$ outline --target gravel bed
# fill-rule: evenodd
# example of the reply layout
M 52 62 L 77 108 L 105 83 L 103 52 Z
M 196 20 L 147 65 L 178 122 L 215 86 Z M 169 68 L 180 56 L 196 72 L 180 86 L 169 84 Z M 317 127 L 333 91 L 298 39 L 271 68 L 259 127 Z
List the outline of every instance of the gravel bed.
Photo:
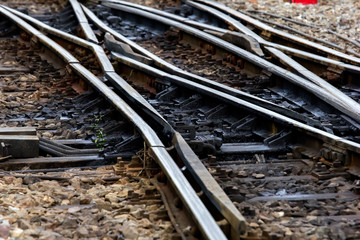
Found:
M 318 0 L 318 4 L 313 5 L 293 4 L 279 0 L 264 0 L 242 1 L 234 1 L 222 0 L 221 2 L 234 9 L 249 11 L 254 10 L 263 11 L 280 16 L 289 18 L 304 23 L 320 27 L 319 29 L 310 27 L 302 26 L 279 18 L 269 17 L 265 17 L 264 15 L 254 14 L 256 16 L 264 17 L 269 20 L 285 25 L 313 36 L 339 45 L 359 53 L 360 49 L 352 44 L 334 35 L 328 33 L 327 28 L 343 36 L 356 40 L 360 40 L 360 25 L 358 19 L 360 12 L 360 2 L 353 0 L 334 1 L 328 0 Z
M 236 10 L 247 11 L 254 11 L 252 10 L 262 11 L 280 16 L 289 18 L 306 24 L 318 26 L 318 28 L 304 26 L 280 19 L 259 14 L 251 13 L 258 17 L 262 17 L 273 22 L 282 24 L 303 32 L 311 36 L 319 38 L 341 46 L 360 54 L 360 48 L 328 32 L 328 29 L 356 41 L 360 44 L 360 24 L 357 17 L 360 15 L 360 2 L 355 0 L 344 0 L 340 1 L 324 0 L 318 0 L 318 4 L 312 5 L 292 4 L 286 1 L 280 0 L 252 0 L 248 1 L 244 0 L 237 1 L 233 0 L 220 0 L 220 2 Z M 174 1 L 162 0 L 141 0 L 139 1 L 129 0 L 133 2 L 161 9 L 172 6 L 178 6 L 178 3 Z
M 42 180 L 38 177 L 27 176 L 20 178 L 13 176 L 7 176 L 0 178 L 0 238 L 5 239 L 128 239 L 174 239 L 174 229 L 168 217 L 160 196 L 155 187 L 148 178 L 135 176 L 127 174 L 115 175 L 113 167 L 100 167 L 95 170 L 84 170 L 74 169 L 64 172 L 50 173 L 46 174 L 38 173 L 38 175 L 65 177 L 65 181 Z M 104 182 L 103 177 L 118 177 L 119 181 L 109 182 Z
M 29 13 L 34 14 L 43 14 L 48 13 L 46 14 L 58 12 L 61 9 L 66 5 L 68 1 L 66 0 L 54 0 L 50 1 L 44 0 L 4 0 L 0 3 L 8 7 L 26 9 Z
M 360 198 L 344 198 L 340 197 L 327 199 L 293 200 L 275 200 L 253 201 L 251 200 L 260 197 L 281 197 L 312 194 L 351 194 L 353 187 L 352 182 L 341 177 L 336 177 L 326 180 L 319 180 L 311 176 L 311 166 L 298 162 L 294 164 L 247 164 L 208 167 L 211 173 L 248 221 L 249 225 L 248 236 L 266 236 L 270 239 L 358 239 L 360 235 L 360 221 L 358 217 L 360 213 Z

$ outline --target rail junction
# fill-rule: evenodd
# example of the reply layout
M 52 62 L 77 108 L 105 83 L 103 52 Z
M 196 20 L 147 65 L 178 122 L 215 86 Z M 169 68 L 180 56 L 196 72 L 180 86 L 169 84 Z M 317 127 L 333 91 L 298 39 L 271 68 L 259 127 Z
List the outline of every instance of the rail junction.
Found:
M 15 186 L 24 193 L 51 186 L 62 191 L 60 200 L 50 194 L 42 198 L 43 211 L 33 213 L 22 200 L 16 200 L 11 204 L 2 199 L 6 210 L 1 212 L 0 238 L 42 238 L 46 232 L 54 239 L 286 239 L 356 239 L 360 237 L 360 89 L 357 80 L 360 75 L 360 54 L 354 51 L 270 21 L 271 14 L 257 11 L 238 11 L 211 0 L 189 0 L 173 4 L 162 9 L 119 0 L 87 1 L 68 0 L 51 3 L 39 1 L 34 3 L 7 1 L 0 5 L 0 46 L 2 50 L 0 64 L 1 97 L 0 132 L 0 184 Z M 55 208 L 64 219 L 54 221 L 44 216 Z M 130 214 L 132 223 L 138 221 L 147 226 L 141 231 L 130 224 Z M 32 218 L 28 225 L 20 213 L 25 210 Z M 355 40 L 343 37 L 344 42 L 360 47 Z M 1 192 L 2 197 L 13 196 L 11 192 Z M 88 213 L 91 220 L 82 219 Z

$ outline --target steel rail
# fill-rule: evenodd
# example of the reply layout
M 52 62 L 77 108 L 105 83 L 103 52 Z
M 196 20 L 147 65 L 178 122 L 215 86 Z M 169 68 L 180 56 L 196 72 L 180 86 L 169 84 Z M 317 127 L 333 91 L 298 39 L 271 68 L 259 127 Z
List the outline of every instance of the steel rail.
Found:
M 170 132 L 173 137 L 172 142 L 176 147 L 184 163 L 190 170 L 200 186 L 201 186 L 204 192 L 228 221 L 231 226 L 232 235 L 238 236 L 246 231 L 246 222 L 244 218 L 236 208 L 228 197 L 197 157 L 191 150 L 181 135 L 177 134 L 172 128 L 151 106 L 150 110 L 145 106 L 149 105 L 130 85 L 114 72 L 113 71 L 112 64 L 110 71 L 105 72 L 105 76 L 111 79 L 119 79 L 120 85 L 117 86 L 122 88 L 122 92 L 129 93 L 127 96 L 132 102 L 138 105 L 149 115 L 163 126 L 163 130 L 171 139 Z M 103 52 L 103 48 L 97 48 L 95 44 L 91 43 L 72 35 L 55 29 L 22 13 L 13 10 L 13 12 L 26 19 L 49 33 L 54 33 L 59 37 L 77 43 L 81 46 L 86 47 L 89 49 L 93 49 L 96 55 Z M 105 64 L 106 65 L 109 60 L 105 54 L 105 58 L 97 56 L 101 65 Z M 147 104 L 143 104 L 144 100 Z
M 144 120 L 122 99 L 99 79 L 78 62 L 74 62 L 66 61 L 73 70 L 80 76 L 87 81 L 119 110 L 121 114 L 131 121 L 134 125 L 141 133 L 145 141 L 153 153 L 156 160 L 172 183 L 177 192 L 179 193 L 180 197 L 190 211 L 204 236 L 208 239 L 227 239 L 195 192 L 165 148 L 161 141 L 156 134 Z M 66 60 L 70 57 L 75 58 L 62 47 L 18 17 L 13 14 L 0 5 L 0 13 L 12 21 L 27 32 L 48 43 L 46 46 Z
M 271 24 L 278 27 L 297 34 L 305 37 L 312 40 L 323 44 L 329 46 L 327 47 L 332 47 L 344 52 L 351 54 L 357 57 L 360 57 L 360 54 L 356 52 L 355 51 L 331 42 L 324 40 L 301 31 L 285 25 L 273 22 L 270 21 L 260 17 L 255 16 L 247 12 L 240 10 L 238 11 L 240 12 L 251 17 L 260 21 L 267 24 Z M 340 38 L 347 41 L 351 40 L 332 31 L 328 29 L 327 28 L 327 32 L 336 35 Z M 351 42 L 351 43 L 355 44 L 352 42 Z
M 245 219 L 236 208 L 229 198 L 214 179 L 191 149 L 183 138 L 180 134 L 175 132 L 174 136 L 172 141 L 178 152 L 183 161 L 197 181 L 205 193 L 209 198 L 214 205 L 220 211 L 230 224 L 231 228 L 231 235 L 233 239 L 237 239 L 240 234 L 244 234 L 246 230 L 246 221 Z M 164 119 L 161 124 L 164 126 L 168 126 L 168 128 L 172 128 Z M 114 75 L 119 76 L 115 73 L 107 73 L 108 78 Z M 82 12 L 82 9 L 78 10 Z
M 193 152 L 181 135 L 173 130 L 172 131 L 176 133 L 173 136 L 172 142 L 176 148 L 179 154 L 183 161 L 199 184 L 204 192 L 209 198 L 214 205 L 220 211 L 230 224 L 231 228 L 231 234 L 233 239 L 237 239 L 239 235 L 245 233 L 246 229 L 246 221 L 219 185 L 207 170 L 198 158 Z M 164 119 L 161 123 L 162 126 L 172 129 L 170 125 Z M 106 73 L 107 76 L 116 75 L 118 74 L 110 72 L 112 73 Z
M 219 91 L 177 76 L 166 73 L 162 71 L 130 58 L 116 53 L 112 53 L 116 60 L 120 61 L 122 63 L 135 69 L 143 71 L 156 77 L 163 78 L 173 83 L 211 97 L 213 97 L 227 102 L 236 107 L 240 107 L 262 117 L 265 117 L 269 119 L 277 120 L 300 131 L 306 131 L 311 135 L 326 142 L 342 147 L 357 153 L 360 153 L 360 144 L 356 143 L 326 132 L 307 125 L 269 110 Z
M 252 37 L 257 40 L 261 44 L 267 46 L 276 48 L 284 51 L 289 54 L 308 60 L 319 63 L 326 66 L 331 66 L 336 67 L 340 69 L 347 70 L 354 73 L 360 74 L 360 67 L 324 57 L 311 53 L 294 48 L 270 42 L 264 39 L 236 20 L 225 14 L 213 8 L 212 8 L 210 12 L 212 14 L 216 13 L 217 16 L 221 16 L 227 23 L 235 27 L 239 31 Z M 204 30 L 213 30 L 214 32 L 223 33 L 227 32 L 232 33 L 233 31 L 228 30 L 221 28 L 210 29 L 213 26 L 203 23 L 198 26 L 192 23 L 197 21 L 194 21 L 185 19 L 174 14 L 169 13 L 148 7 L 132 3 L 119 0 L 102 0 L 102 2 L 111 2 L 133 7 L 141 9 L 158 15 L 166 17 L 173 20 L 179 21 L 185 24 L 188 24 L 199 29 Z M 207 7 L 194 2 L 188 1 L 186 2 L 190 5 L 193 4 L 193 6 L 200 7 Z M 205 10 L 205 8 L 202 9 Z
M 279 59 L 284 64 L 292 68 L 302 76 L 307 79 L 324 89 L 344 103 L 349 107 L 355 112 L 360 112 L 360 104 L 323 79 L 319 77 L 285 54 L 278 50 L 272 47 L 265 47 L 265 49 L 269 51 L 271 55 Z M 187 3 L 198 8 L 218 17 L 223 20 L 227 22 L 232 26 L 238 30 L 246 32 L 246 33 L 250 31 L 252 34 L 251 36 L 257 39 L 262 39 L 261 42 L 266 43 L 267 41 L 263 40 L 261 37 L 254 33 L 250 30 L 244 31 L 249 28 L 247 28 L 241 24 L 236 20 L 221 12 L 216 9 L 209 7 L 205 5 L 193 2 L 191 0 L 187 0 Z
M 360 74 L 360 67 L 355 65 L 345 63 L 324 57 L 311 53 L 291 47 L 286 46 L 279 44 L 267 41 L 257 34 L 242 24 L 237 20 L 226 14 L 214 8 L 204 5 L 205 4 L 196 3 L 190 0 L 187 0 L 186 3 L 201 10 L 205 11 L 221 19 L 239 31 L 252 37 L 258 41 L 262 45 L 275 48 L 280 49 L 294 56 L 313 61 L 321 64 L 327 66 L 331 65 L 332 66 L 347 70 L 354 73 Z M 113 0 L 111 1 L 117 1 Z
M 116 3 L 120 3 L 124 5 L 135 7 L 136 7 L 143 10 L 154 13 L 161 16 L 187 24 L 202 30 L 210 30 L 218 32 L 224 33 L 228 30 L 223 28 L 222 28 L 203 23 L 199 22 L 180 16 L 163 11 L 149 7 L 141 5 L 135 4 L 134 3 L 120 0 L 101 0 L 101 2 Z
M 216 27 L 216 28 L 211 29 L 211 25 L 206 24 L 202 23 L 201 25 L 197 24 L 198 22 L 173 14 L 156 9 L 149 7 L 137 4 L 130 2 L 119 0 L 102 0 L 103 5 L 108 6 L 110 6 L 106 4 L 110 3 L 119 4 L 135 8 L 164 17 L 169 18 L 169 19 L 187 24 L 202 30 L 213 30 L 218 32 L 225 33 L 226 29 Z M 237 20 L 237 24 L 244 26 L 244 33 L 254 38 L 259 41 L 263 41 L 261 37 L 254 33 L 239 22 Z
M 252 10 L 248 12 L 257 13 L 267 15 L 285 20 L 300 25 L 304 26 L 309 27 L 320 29 L 322 30 L 324 28 L 318 25 L 310 24 L 299 21 L 289 18 L 269 13 L 262 11 L 256 10 Z M 343 39 L 344 40 L 349 42 L 357 47 L 359 47 L 360 49 L 360 43 L 355 40 L 348 37 L 345 37 L 342 35 L 329 29 L 326 29 L 327 32 L 336 36 Z
M 335 67 L 342 70 L 346 70 L 353 73 L 360 74 L 360 67 L 350 64 L 345 63 L 337 60 L 324 57 L 311 53 L 282 45 L 268 42 L 263 45 L 265 45 L 269 47 L 273 47 L 293 56 L 303 59 L 313 61 L 313 62 L 321 64 L 325 66 L 330 66 Z
M 69 0 L 70 4 L 71 4 L 79 23 L 82 30 L 83 31 L 86 38 L 88 40 L 94 43 L 98 44 L 98 40 L 95 35 L 90 26 L 82 10 L 80 5 L 77 0 Z
M 299 57 L 303 59 L 309 60 L 328 66 L 339 68 L 341 70 L 346 70 L 350 72 L 360 74 L 360 67 L 320 56 L 300 50 L 294 48 L 288 47 L 278 44 L 271 43 L 266 41 L 256 34 L 254 32 L 250 31 L 252 37 L 258 39 L 266 45 L 279 49 L 293 56 Z M 149 52 L 130 40 L 126 39 L 126 43 L 130 45 L 135 49 L 145 55 L 154 60 L 157 66 L 163 69 L 169 67 L 165 70 L 172 72 L 175 71 L 179 71 L 178 74 L 186 78 L 190 78 L 207 84 L 207 80 L 199 76 L 195 76 L 190 73 L 184 71 L 174 66 L 168 66 L 170 65 L 167 61 L 162 61 Z M 105 2 L 123 3 L 129 6 L 133 6 L 174 20 L 182 18 L 176 15 L 168 13 L 155 9 L 131 3 L 118 0 L 102 0 Z M 104 24 L 89 10 L 85 9 L 86 13 L 99 28 L 105 32 L 109 32 L 113 35 L 119 40 L 124 41 L 124 37 L 120 34 L 116 32 Z M 237 25 L 232 26 L 241 27 L 239 31 L 247 33 L 249 29 L 243 25 L 240 25 L 238 21 L 236 21 Z M 233 32 L 224 29 L 218 29 L 214 30 L 220 33 Z M 232 94 L 231 90 L 227 89 L 222 91 L 227 91 L 227 93 Z M 202 29 L 210 29 L 210 27 L 203 27 Z M 226 88 L 230 88 L 227 85 L 222 85 Z M 228 20 L 229 23 L 232 23 L 231 20 Z M 184 19 L 183 21 L 185 24 L 186 22 Z M 208 25 L 203 23 L 202 23 L 202 25 Z M 214 9 L 212 11 L 218 11 Z M 213 86 L 216 88 L 216 84 Z M 287 114 L 283 112 L 282 114 Z M 296 116 L 292 116 L 293 118 Z
M 326 81 L 307 69 L 297 62 L 282 52 L 277 49 L 270 47 L 265 47 L 266 51 L 267 50 L 274 56 L 282 61 L 284 65 L 286 65 L 290 67 L 296 71 L 302 76 L 308 79 L 312 82 L 316 84 L 324 89 L 330 93 L 335 97 L 351 106 L 354 111 L 360 111 L 360 104 Z
M 198 158 L 192 151 L 180 134 L 176 133 L 172 128 L 148 102 L 143 99 L 130 85 L 114 72 L 114 70 L 109 60 L 103 52 L 103 49 L 97 45 L 72 35 L 53 28 L 29 16 L 15 10 L 8 8 L 9 10 L 37 26 L 44 31 L 55 35 L 66 40 L 70 41 L 94 51 L 96 55 L 101 54 L 97 57 L 101 65 L 108 65 L 102 69 L 109 69 L 105 72 L 105 76 L 111 80 L 118 79 L 117 84 L 117 88 L 123 92 L 127 93 L 126 97 L 139 106 L 153 119 L 157 120 L 163 127 L 163 132 L 171 138 L 170 134 L 173 135 L 171 142 L 175 145 L 184 163 L 193 174 L 193 175 L 204 192 L 223 215 L 227 219 L 231 226 L 233 235 L 243 234 L 246 230 L 246 222 L 243 216 L 239 212 L 225 193 L 204 166 Z M 147 106 L 151 106 L 148 109 Z
M 25 14 L 10 8 L 5 7 L 7 10 L 33 24 L 43 31 L 72 42 L 78 45 L 88 49 L 94 52 L 105 74 L 105 77 L 113 83 L 113 85 L 125 95 L 129 97 L 129 99 L 136 100 L 135 102 L 145 109 L 154 119 L 161 123 L 165 122 L 162 116 L 134 89 L 123 79 L 116 73 L 112 65 L 104 51 L 102 47 L 98 45 L 78 37 L 54 28 L 35 19 Z M 164 124 L 164 132 L 168 134 L 174 131 Z
M 251 17 L 260 21 L 267 24 L 271 24 L 278 27 L 288 31 L 290 31 L 297 34 L 309 39 L 310 39 L 313 41 L 319 42 L 330 47 L 345 51 L 346 50 L 345 48 L 338 45 L 311 35 L 298 30 L 288 26 L 267 20 L 256 16 L 252 16 L 246 12 L 241 11 L 241 13 L 251 16 Z
M 149 7 L 128 2 L 120 0 L 102 0 L 102 2 L 107 3 L 115 3 L 124 5 L 136 8 L 164 17 L 174 20 L 201 30 L 205 31 L 214 35 L 217 36 L 216 34 L 229 34 L 238 36 L 239 33 L 223 28 L 213 26 L 205 23 L 201 23 L 193 20 L 170 13 Z M 261 51 L 252 51 L 261 57 L 263 57 L 263 52 L 259 49 Z M 256 46 L 257 44 L 257 49 L 261 47 L 260 46 L 255 40 Z M 249 30 L 247 36 L 251 35 Z M 244 25 L 244 29 L 248 29 L 245 27 Z
M 115 79 L 120 79 L 115 83 L 118 89 L 121 88 L 122 92 L 129 93 L 126 98 L 139 106 L 149 115 L 163 126 L 163 131 L 170 137 L 170 132 L 173 137 L 172 142 L 181 156 L 185 165 L 188 167 L 206 195 L 208 196 L 211 201 L 225 217 L 231 225 L 231 232 L 233 236 L 238 236 L 246 232 L 246 222 L 244 218 L 236 208 L 228 197 L 204 166 L 198 158 L 192 151 L 180 134 L 178 134 L 142 97 L 130 85 L 114 72 L 109 60 L 103 52 L 103 49 L 92 43 L 72 35 L 53 28 L 43 23 L 24 14 L 11 9 L 10 10 L 47 32 L 69 41 L 76 43 L 93 51 L 101 64 L 109 67 L 103 67 L 106 77 L 112 81 Z
M 223 84 L 215 82 L 205 78 L 185 71 L 165 61 L 154 54 L 145 49 L 136 43 L 125 37 L 111 28 L 107 26 L 99 19 L 90 10 L 83 6 L 84 12 L 98 28 L 104 32 L 107 32 L 114 36 L 116 39 L 121 41 L 127 44 L 136 51 L 154 60 L 154 64 L 159 68 L 163 70 L 182 77 L 193 80 L 193 81 L 218 90 L 253 103 L 284 115 L 297 120 L 317 127 L 322 128 L 320 123 L 312 119 L 305 117 L 298 113 L 257 97 L 250 94 L 237 89 L 232 88 Z
M 265 49 L 269 51 L 272 55 L 278 58 L 286 65 L 290 67 L 299 73 L 304 77 L 308 79 L 319 86 L 323 88 L 341 101 L 345 103 L 346 102 L 348 106 L 352 106 L 354 111 L 359 112 L 360 110 L 360 105 L 355 101 L 346 95 L 338 89 L 319 77 L 317 75 L 306 69 L 301 65 L 289 57 L 287 55 L 272 47 L 265 47 Z M 223 20 L 227 22 L 236 29 L 245 33 L 251 32 L 251 36 L 255 38 L 260 42 L 266 45 L 272 45 L 250 30 L 236 20 L 221 12 L 216 9 L 207 6 L 202 4 L 196 3 L 190 0 L 187 0 L 187 3 L 198 8 L 218 17 Z
M 345 60 L 346 61 L 356 65 L 360 65 L 360 59 L 356 57 L 353 57 L 338 51 L 329 48 L 313 42 L 282 31 L 278 30 L 267 25 L 259 21 L 239 12 L 224 5 L 210 0 L 195 0 L 195 1 L 217 8 L 250 24 L 261 30 L 268 32 L 286 39 L 291 40 L 306 47 L 311 48 L 326 54 L 332 55 Z
M 353 106 L 347 102 L 343 102 L 333 95 L 319 86 L 305 79 L 263 59 L 251 53 L 225 41 L 202 31 L 175 21 L 135 8 L 119 4 L 104 3 L 104 5 L 115 9 L 148 18 L 162 23 L 179 29 L 198 38 L 199 38 L 238 56 L 257 66 L 262 68 L 300 87 L 305 89 L 326 103 L 331 105 L 340 111 L 351 117 L 358 122 L 360 122 L 360 110 Z

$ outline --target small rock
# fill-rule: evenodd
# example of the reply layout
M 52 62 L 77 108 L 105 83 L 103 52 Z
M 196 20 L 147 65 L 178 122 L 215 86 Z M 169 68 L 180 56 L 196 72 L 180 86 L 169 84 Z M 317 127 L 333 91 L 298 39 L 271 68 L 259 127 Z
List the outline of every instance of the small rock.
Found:
M 105 199 L 111 202 L 112 203 L 118 203 L 120 200 L 118 196 L 117 197 L 117 193 L 108 193 L 105 197 Z
M 107 22 L 110 24 L 118 24 L 120 23 L 122 19 L 120 17 L 114 16 L 110 16 L 106 18 Z
M 9 206 L 9 210 L 12 212 L 18 212 L 20 209 L 16 207 Z
M 81 210 L 81 208 L 77 206 L 73 207 L 72 207 L 68 209 L 68 213 L 75 213 Z
M 72 186 L 76 189 L 80 189 L 81 187 L 80 179 L 77 177 L 75 177 L 70 180 L 71 186 Z
M 238 172 L 237 177 L 241 178 L 245 178 L 248 177 L 248 173 L 247 175 L 246 171 L 242 170 Z
M 24 107 L 26 110 L 32 110 L 36 109 L 36 106 L 35 106 L 31 104 L 25 104 Z
M 275 195 L 282 196 L 282 195 L 286 195 L 287 194 L 286 189 L 279 189 L 281 190 L 277 191 Z
M 151 221 L 150 223 L 150 220 L 146 218 L 142 218 L 139 222 L 139 225 L 144 228 L 149 228 L 149 230 L 152 226 L 153 225 Z
M 258 174 L 255 173 L 251 175 L 256 179 L 261 179 L 265 178 L 265 175 L 263 174 Z
M 308 216 L 307 215 L 306 220 L 310 221 L 318 219 L 317 218 L 317 216 Z
M 9 184 L 13 184 L 15 182 L 16 178 L 12 176 L 4 176 L 3 179 L 5 183 L 9 185 Z
M 19 107 L 22 105 L 18 102 L 12 101 L 11 102 L 7 102 L 6 105 L 8 108 L 14 108 Z
M 23 238 L 24 236 L 24 230 L 23 230 L 19 228 L 15 228 L 14 230 L 10 231 L 10 236 L 13 238 Z
M 55 123 L 51 123 L 47 125 L 44 127 L 47 129 L 56 129 L 56 124 Z
M 345 209 L 340 211 L 340 215 L 356 215 L 357 213 L 357 212 L 351 209 Z
M 31 176 L 25 176 L 23 180 L 23 183 L 26 185 L 35 184 L 33 183 L 41 182 L 41 179 Z
M 129 221 L 125 221 L 127 222 L 124 222 L 123 227 L 121 230 L 121 231 L 126 239 L 137 239 L 138 237 L 138 235 L 137 226 L 133 223 Z
M 69 205 L 70 203 L 71 202 L 67 199 L 61 201 L 61 205 Z
M 43 202 L 52 204 L 53 202 L 54 204 L 54 199 L 52 197 L 48 196 L 44 196 L 42 200 Z
M 67 218 L 63 221 L 62 226 L 64 228 L 73 228 L 77 226 L 77 222 L 75 218 Z
M 9 237 L 10 233 L 10 226 L 8 222 L 7 221 L 3 221 L 2 225 L 1 223 L 0 226 L 0 238 L 7 239 Z
M 286 214 L 282 211 L 278 212 L 273 212 L 272 215 L 276 218 L 280 218 L 284 216 Z
M 90 183 L 91 184 L 92 183 L 92 179 L 87 177 L 81 177 L 80 181 L 81 179 L 81 182 L 86 183 Z
M 19 219 L 18 221 L 17 219 L 18 227 L 20 227 L 22 229 L 29 229 L 31 228 L 31 224 L 27 221 L 23 219 Z
M 81 226 L 77 228 L 77 232 L 81 235 L 83 236 L 87 236 L 89 233 L 87 229 L 85 227 Z
M 258 228 L 260 226 L 256 223 L 252 222 L 249 224 L 249 226 L 254 228 Z
M 49 132 L 46 132 L 42 133 L 42 136 L 45 138 L 52 138 L 53 137 L 53 133 Z
M 274 221 L 273 220 L 273 218 L 272 217 L 268 217 L 263 215 L 258 216 L 260 217 L 260 219 L 267 223 L 268 222 Z
M 311 228 L 309 229 L 304 233 L 307 235 L 311 235 L 315 233 L 316 229 L 315 228 Z
M 118 215 L 113 218 L 115 218 L 117 222 L 122 224 L 124 222 L 128 220 L 129 216 L 130 215 L 124 214 L 120 215 Z

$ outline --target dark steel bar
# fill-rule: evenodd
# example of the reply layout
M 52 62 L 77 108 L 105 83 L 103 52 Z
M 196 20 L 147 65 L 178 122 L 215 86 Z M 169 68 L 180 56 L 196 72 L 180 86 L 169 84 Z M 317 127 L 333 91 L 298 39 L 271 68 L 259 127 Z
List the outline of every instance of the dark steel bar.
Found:
M 204 40 L 216 46 L 226 50 L 246 60 L 251 63 L 268 71 L 300 87 L 313 94 L 326 103 L 331 105 L 340 111 L 350 116 L 356 121 L 360 122 L 360 112 L 353 108 L 350 104 L 342 102 L 336 97 L 320 87 L 284 69 L 261 58 L 251 53 L 225 41 L 199 30 L 175 21 L 138 9 L 119 4 L 104 3 L 104 5 L 126 12 L 148 18 L 177 28 L 196 37 Z
M 172 82 L 183 87 L 188 88 L 195 91 L 208 96 L 223 100 L 230 104 L 234 106 L 243 108 L 251 112 L 260 116 L 265 117 L 269 119 L 276 119 L 285 124 L 292 126 L 296 129 L 300 131 L 304 131 L 313 136 L 326 142 L 328 142 L 358 153 L 360 153 L 360 144 L 350 141 L 326 132 L 307 125 L 284 116 L 269 110 L 230 95 L 219 91 L 188 80 L 180 77 L 168 74 L 152 67 L 127 57 L 114 53 L 112 54 L 116 56 L 116 59 L 129 66 L 136 69 L 140 70 L 158 77 L 163 77 Z
M 313 194 L 299 194 L 287 195 L 283 195 L 277 196 L 279 195 L 272 196 L 256 197 L 249 200 L 246 201 L 248 202 L 263 201 L 279 201 L 283 200 L 292 201 L 303 201 L 310 200 L 331 199 L 335 199 L 352 200 L 359 199 L 360 195 L 358 195 L 352 192 L 345 192 L 341 193 L 333 193 Z
M 348 106 L 350 110 L 356 112 L 360 113 L 360 107 L 359 103 L 354 100 L 326 81 L 307 69 L 288 56 L 282 52 L 274 48 L 270 47 L 265 47 L 271 54 L 282 61 L 282 63 L 290 67 L 296 71 L 301 75 L 324 89 L 330 93 L 341 101 Z
M 320 29 L 322 29 L 324 28 L 318 25 L 310 24 L 302 22 L 289 18 L 281 16 L 279 16 L 275 14 L 268 13 L 263 11 L 256 10 L 252 10 L 248 12 L 258 13 L 274 17 L 283 19 L 284 20 L 289 21 L 296 24 L 308 27 Z M 327 33 L 328 32 L 331 34 L 333 34 L 338 37 L 360 48 L 360 44 L 359 42 L 355 40 L 344 36 L 340 34 L 329 29 L 327 29 Z
M 323 53 L 335 56 L 348 62 L 360 66 L 360 59 L 356 57 L 353 57 L 338 51 L 329 48 L 321 45 L 299 37 L 293 35 L 273 28 L 257 20 L 245 15 L 222 4 L 209 0 L 196 0 L 196 2 L 200 2 L 204 4 L 208 5 L 226 12 L 231 15 L 236 17 L 262 30 L 278 36 L 288 40 L 290 40 L 302 45 L 308 48 L 314 49 Z

